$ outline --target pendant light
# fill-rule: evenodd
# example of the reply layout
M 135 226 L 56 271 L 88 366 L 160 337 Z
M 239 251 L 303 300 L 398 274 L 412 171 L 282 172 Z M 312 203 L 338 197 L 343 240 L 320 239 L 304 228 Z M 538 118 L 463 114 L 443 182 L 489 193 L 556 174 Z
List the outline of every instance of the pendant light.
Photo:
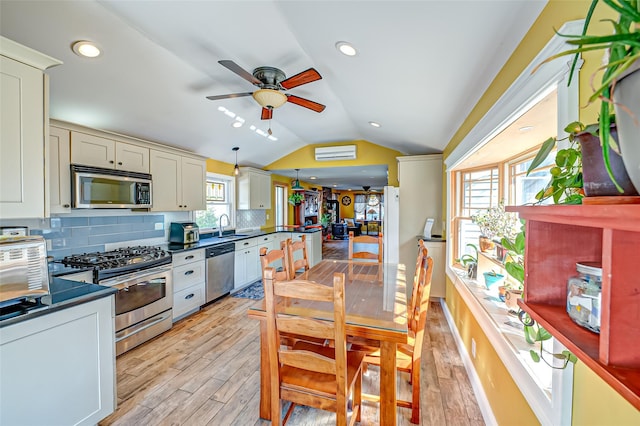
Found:
M 298 174 L 298 173 L 300 169 L 295 169 L 296 171 L 296 179 L 293 184 L 292 186 L 292 190 L 296 191 L 297 190 L 304 190 L 304 187 L 301 186 L 299 181 Z
M 234 170 L 233 174 L 237 176 L 239 173 L 239 169 L 237 157 L 239 147 L 233 147 L 232 149 L 235 153 L 235 163 Z

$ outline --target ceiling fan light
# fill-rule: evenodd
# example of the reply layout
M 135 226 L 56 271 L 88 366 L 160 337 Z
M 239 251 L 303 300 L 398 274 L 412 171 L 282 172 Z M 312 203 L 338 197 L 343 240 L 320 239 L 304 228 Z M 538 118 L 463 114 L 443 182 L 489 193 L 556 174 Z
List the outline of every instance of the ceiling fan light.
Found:
M 283 105 L 287 100 L 287 96 L 281 92 L 277 90 L 269 89 L 259 89 L 252 94 L 253 98 L 264 108 L 277 108 Z

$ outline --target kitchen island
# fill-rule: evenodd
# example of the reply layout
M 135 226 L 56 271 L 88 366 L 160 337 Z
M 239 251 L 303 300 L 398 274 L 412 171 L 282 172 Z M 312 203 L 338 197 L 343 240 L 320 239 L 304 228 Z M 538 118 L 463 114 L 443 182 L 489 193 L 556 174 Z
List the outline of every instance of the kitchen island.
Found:
M 43 296 L 44 305 L 16 314 L 0 323 L 0 425 L 29 424 L 60 424 L 89 425 L 96 424 L 115 410 L 115 354 L 114 331 L 114 289 L 98 285 L 72 281 L 53 276 L 50 281 L 50 296 Z

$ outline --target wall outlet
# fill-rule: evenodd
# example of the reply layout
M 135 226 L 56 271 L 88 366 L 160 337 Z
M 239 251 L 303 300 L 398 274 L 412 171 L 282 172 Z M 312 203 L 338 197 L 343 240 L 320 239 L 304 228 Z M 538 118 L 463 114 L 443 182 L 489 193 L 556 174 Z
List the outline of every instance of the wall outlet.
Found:
M 471 341 L 471 354 L 474 359 L 476 358 L 476 343 L 475 339 L 472 338 Z
M 163 230 L 164 228 L 164 223 L 160 222 L 159 223 L 155 223 L 155 230 Z
M 269 220 L 270 216 L 269 213 L 266 213 L 266 220 Z

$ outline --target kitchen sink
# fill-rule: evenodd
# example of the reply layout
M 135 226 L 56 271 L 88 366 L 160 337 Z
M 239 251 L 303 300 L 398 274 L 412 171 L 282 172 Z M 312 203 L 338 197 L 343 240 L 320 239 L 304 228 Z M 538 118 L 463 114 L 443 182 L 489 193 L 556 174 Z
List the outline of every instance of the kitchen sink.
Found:
M 221 237 L 217 237 L 215 238 L 222 239 L 232 239 L 244 237 L 248 237 L 250 235 L 244 234 L 230 234 L 228 235 L 224 235 Z

